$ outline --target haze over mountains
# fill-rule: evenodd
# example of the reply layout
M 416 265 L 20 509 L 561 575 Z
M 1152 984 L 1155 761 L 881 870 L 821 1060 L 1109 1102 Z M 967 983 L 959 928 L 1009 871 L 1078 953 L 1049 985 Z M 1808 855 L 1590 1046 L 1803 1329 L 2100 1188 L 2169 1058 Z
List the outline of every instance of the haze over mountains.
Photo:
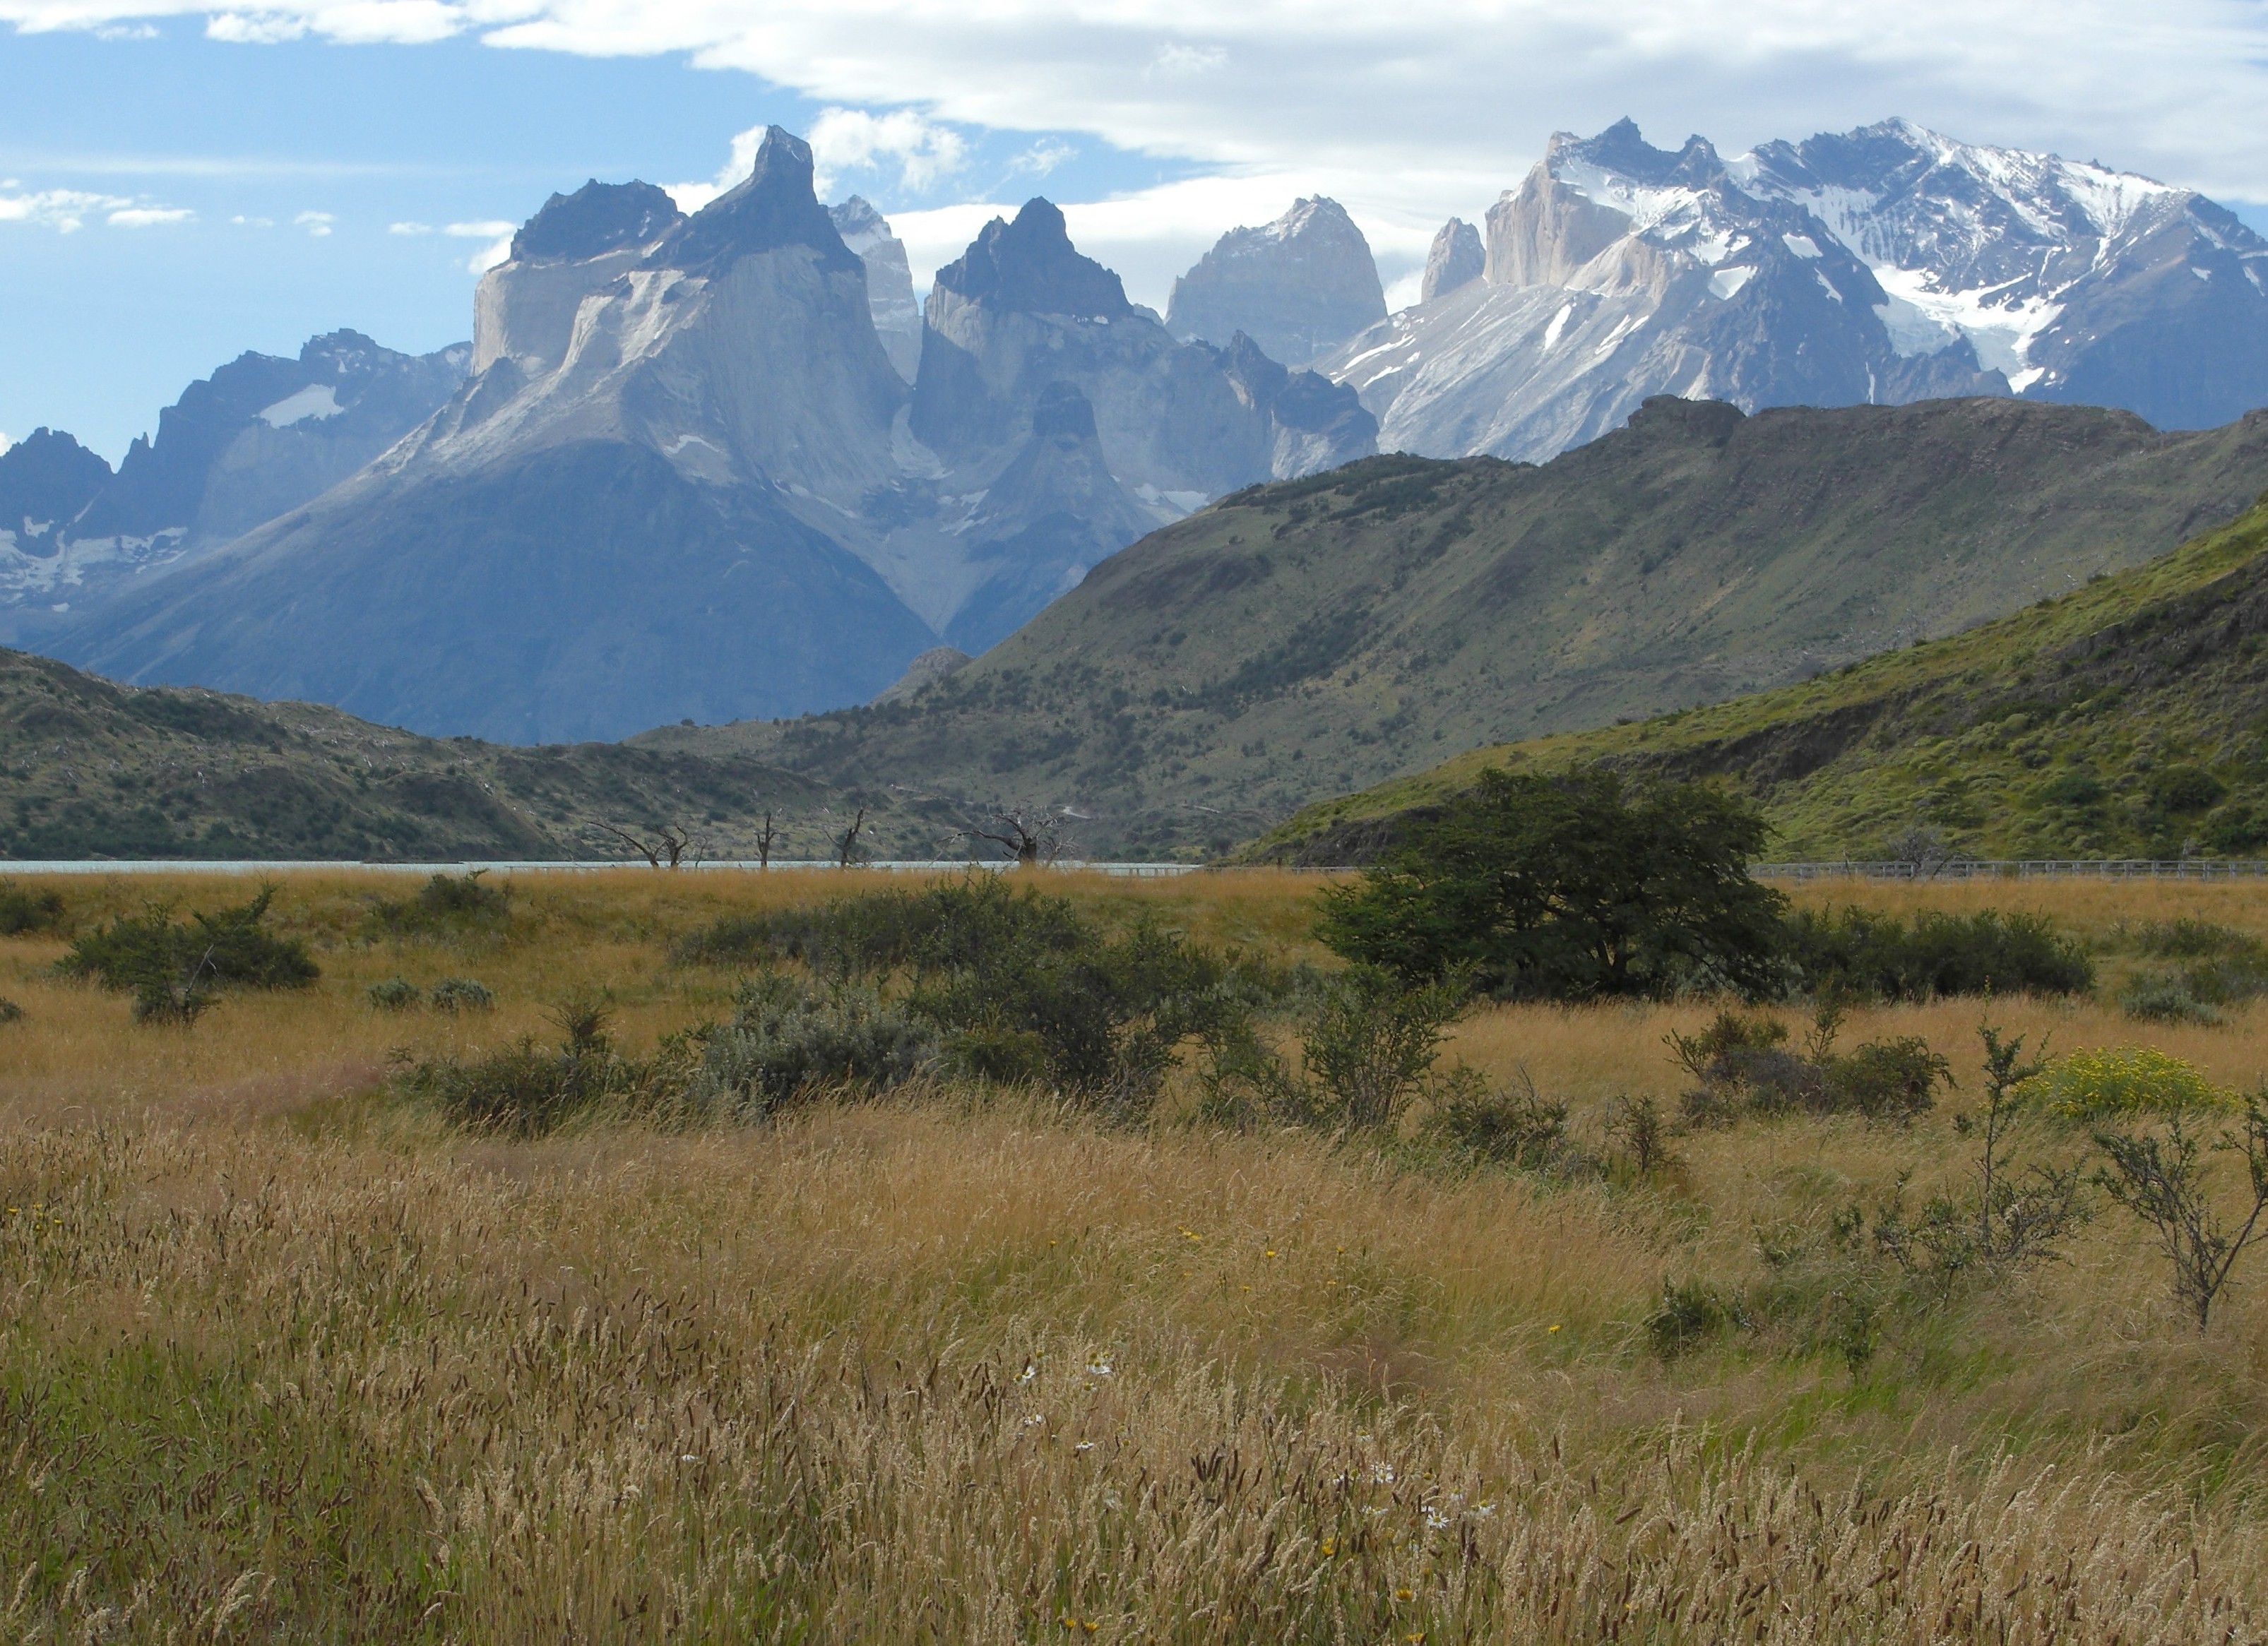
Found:
M 868 202 L 820 202 L 806 145 L 775 128 L 744 181 L 690 217 L 653 185 L 592 181 L 541 206 L 475 294 L 472 343 L 413 360 L 349 332 L 312 341 L 297 362 L 249 355 L 190 388 L 117 472 L 52 432 L 0 454 L 0 632 L 130 682 L 187 682 L 323 702 L 423 731 L 531 742 L 832 710 L 875 699 L 919 658 L 924 680 L 1019 632 L 1129 544 L 1245 486 L 1322 473 L 1379 450 L 1540 461 L 1618 430 L 1660 394 L 1759 410 L 2006 397 L 2123 407 L 2165 430 L 2221 425 L 2268 398 L 2268 246 L 2209 200 L 2101 166 L 1958 143 L 1899 121 L 1724 158 L 1704 139 L 1658 151 L 1627 121 L 1588 140 L 1566 136 L 1476 224 L 1452 219 L 1437 237 L 1417 305 L 1389 317 L 1368 244 L 1336 202 L 1302 198 L 1271 224 L 1232 231 L 1179 282 L 1161 319 L 1071 243 L 1061 212 L 1043 199 L 990 224 L 918 304 L 904 247 Z M 1999 529 L 1953 509 L 1914 540 L 1904 615 L 1849 612 L 1799 636 L 1723 629 L 1721 652 L 1655 658 L 1683 694 L 1739 689 L 1791 663 L 2001 609 L 2064 562 L 2040 555 L 2040 523 Z M 1360 553 L 1246 614 L 1236 658 L 1292 647 L 1359 594 L 1379 633 L 1398 621 Z M 1563 621 L 1601 635 L 1653 596 L 1569 538 L 1549 621 L 1506 633 L 1504 645 L 1547 647 Z M 1496 675 L 1498 698 L 1428 728 L 1449 738 L 1487 736 L 1646 694 L 1544 687 L 1556 665 Z M 1889 473 L 1929 481 L 1890 420 L 1815 425 L 1855 496 Z M 2225 516 L 2248 468 L 2165 481 L 2158 514 L 2088 548 L 2117 560 L 2179 518 Z M 2161 452 L 2140 423 L 2081 421 L 2054 437 Z M 1613 495 L 1582 506 L 1628 530 L 1689 531 Z M 1805 539 L 1826 588 L 1864 543 Z M 1994 452 L 2007 430 L 1989 419 L 1957 424 Z M 1720 441 L 1762 468 L 1755 430 Z M 1721 474 L 1728 510 L 1757 506 Z M 1422 644 L 1420 675 L 1450 666 Z

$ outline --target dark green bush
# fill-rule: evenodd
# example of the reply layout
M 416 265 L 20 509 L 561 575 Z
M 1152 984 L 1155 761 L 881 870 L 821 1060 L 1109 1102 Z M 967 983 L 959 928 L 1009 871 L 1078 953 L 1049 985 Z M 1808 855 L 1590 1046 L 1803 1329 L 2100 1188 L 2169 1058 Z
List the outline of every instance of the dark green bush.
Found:
M 2186 814 L 2205 811 L 2219 803 L 2227 794 L 2227 786 L 2211 773 L 2195 764 L 2179 764 L 2162 768 L 2154 776 L 2150 785 L 2151 797 L 2167 812 Z
M 1837 912 L 1799 911 L 1785 923 L 1785 951 L 1805 982 L 1815 989 L 1832 986 L 1859 996 L 1889 1000 L 1919 1000 L 1945 996 L 2022 993 L 2068 995 L 2088 991 L 2095 981 L 2094 966 L 2078 943 L 2058 933 L 2043 915 L 2021 911 L 1983 910 L 1969 916 L 1925 910 L 1910 924 L 1897 916 L 1847 907 Z
M 1340 955 L 1419 984 L 1461 974 L 1497 996 L 1559 999 L 1666 995 L 1690 988 L 1731 989 L 1755 996 L 1781 988 L 1781 896 L 1748 874 L 1768 836 L 1760 814 L 1746 801 L 1703 784 L 1670 784 L 1632 792 L 1614 774 L 1597 769 L 1551 777 L 1491 770 L 1433 819 L 1419 823 L 1359 882 L 1325 889 L 1319 936 Z
M 0 1024 L 13 1023 L 21 1020 L 25 1015 L 22 1008 L 18 1003 L 4 996 L 0 996 Z
M 466 1062 L 446 1057 L 417 1062 L 402 1072 L 397 1082 L 403 1091 L 434 1103 L 449 1124 L 470 1130 L 531 1137 L 549 1132 L 567 1120 L 608 1100 L 630 1100 L 643 1094 L 648 1069 L 617 1054 L 606 1031 L 608 1012 L 597 1001 L 579 997 L 565 1003 L 551 1014 L 563 1036 L 556 1049 L 540 1048 L 530 1036 L 515 1045 Z
M 2136 974 L 2120 993 L 2120 1003 L 2129 1015 L 2153 1021 L 2220 1022 L 2220 1009 L 2238 1005 L 2268 992 L 2268 947 L 2252 937 L 2213 922 L 2185 918 L 2170 922 L 2145 923 L 2124 934 L 2133 948 L 2146 958 L 2180 963 L 2170 971 L 2151 967 Z
M 1491 1089 L 1473 1069 L 1459 1068 L 1446 1081 L 1421 1128 L 1421 1135 L 1441 1145 L 1477 1158 L 1529 1170 L 1541 1170 L 1550 1165 L 1566 1139 L 1567 1104 L 1543 1100 L 1524 1074 L 1515 1085 Z
M 484 870 L 461 875 L 433 874 L 414 895 L 406 899 L 378 900 L 372 912 L 372 924 L 382 932 L 397 937 L 500 929 L 509 921 L 511 895 L 509 887 L 483 884 Z
M 64 902 L 55 890 L 23 888 L 11 881 L 0 880 L 0 936 L 18 936 L 54 930 L 61 923 Z
M 276 889 L 271 885 L 242 906 L 177 922 L 165 908 L 152 906 L 139 916 L 122 916 L 80 937 L 59 964 L 66 974 L 93 978 L 107 988 L 134 991 L 137 1020 L 189 1022 L 202 1011 L 210 990 L 222 987 L 274 988 L 306 987 L 320 974 L 301 939 L 275 937 L 262 924 Z
M 1731 1328 L 1747 1324 L 1741 1299 L 1704 1282 L 1675 1282 L 1665 1277 L 1661 1301 L 1644 1323 L 1650 1346 L 1660 1358 L 1670 1360 L 1726 1334 Z
M 1122 1112 L 1139 1111 L 1156 1095 L 1177 1045 L 1189 1035 L 1218 1035 L 1267 986 L 1256 970 L 1222 959 L 1148 922 L 1115 937 L 1083 918 L 1067 899 L 1031 888 L 1015 889 L 990 873 L 913 891 L 885 890 L 810 908 L 723 920 L 677 944 L 680 961 L 723 965 L 797 959 L 821 976 L 840 980 L 902 977 L 905 1013 L 934 1027 L 943 1058 L 964 1073 L 1005 1082 L 1045 1084 Z

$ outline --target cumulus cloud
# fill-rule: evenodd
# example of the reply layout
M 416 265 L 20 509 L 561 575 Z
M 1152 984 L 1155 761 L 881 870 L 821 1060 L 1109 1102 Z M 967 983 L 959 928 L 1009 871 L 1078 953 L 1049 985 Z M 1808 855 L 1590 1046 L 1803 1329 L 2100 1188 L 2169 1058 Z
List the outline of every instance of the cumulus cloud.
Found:
M 394 222 L 388 225 L 388 233 L 395 236 L 416 237 L 430 235 L 435 231 L 432 225 L 420 222 L 411 221 Z
M 312 238 L 322 238 L 331 235 L 335 219 L 332 213 L 307 209 L 299 213 L 293 219 L 294 226 L 302 227 Z
M 924 192 L 958 171 L 965 161 L 968 146 L 960 133 L 904 108 L 879 115 L 861 110 L 829 107 L 813 121 L 807 137 L 813 151 L 816 182 L 821 195 L 832 193 L 843 173 L 876 173 L 894 165 L 900 185 L 909 191 Z
M 192 209 L 184 208 L 124 207 L 109 211 L 106 220 L 110 225 L 129 228 L 171 225 L 193 221 L 195 214 Z
M 91 215 L 131 209 L 136 203 L 130 199 L 63 188 L 13 193 L 22 186 L 11 180 L 8 192 L 0 192 L 0 223 L 18 223 L 51 228 L 66 234 L 78 231 Z

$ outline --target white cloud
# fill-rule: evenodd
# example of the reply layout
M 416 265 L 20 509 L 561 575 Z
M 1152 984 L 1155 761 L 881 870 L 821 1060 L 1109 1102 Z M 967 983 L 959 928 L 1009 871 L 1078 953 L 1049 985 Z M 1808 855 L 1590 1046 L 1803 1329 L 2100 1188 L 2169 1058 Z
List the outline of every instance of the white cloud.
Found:
M 509 237 L 514 232 L 519 225 L 514 222 L 504 220 L 482 220 L 475 222 L 460 222 L 447 224 L 442 231 L 452 237 L 476 239 L 493 239 L 500 235 Z
M 1731 152 L 1772 136 L 1799 136 L 1901 114 L 1973 141 L 2058 150 L 2236 198 L 2268 199 L 2268 13 L 2254 0 L 1907 0 L 1888 7 L 1762 0 L 1727 8 L 1686 0 L 1633 0 L 1585 7 L 1557 0 L 1253 0 L 1232 7 L 1191 0 L 990 0 L 983 5 L 939 6 L 931 0 L 267 0 L 215 16 L 208 27 L 230 38 L 417 41 L 466 33 L 498 46 L 600 55 L 686 52 L 704 67 L 741 69 L 847 114 L 837 137 L 874 141 L 829 150 L 832 168 L 868 162 L 947 177 L 953 155 L 917 134 L 954 129 L 1085 133 L 1122 150 L 1331 192 L 1366 222 L 1472 217 L 1525 171 L 1554 127 L 1594 132 L 1627 112 L 1659 143 L 1701 130 Z M 0 19 L 27 28 L 93 27 L 207 12 L 195 0 L 0 0 Z
M 223 12 L 209 18 L 205 33 L 214 40 L 249 44 L 273 44 L 304 37 L 310 29 L 306 18 L 268 13 Z
M 909 190 L 923 193 L 958 171 L 966 159 L 966 142 L 959 133 L 904 108 L 879 115 L 853 108 L 828 107 L 813 120 L 807 137 L 813 151 L 816 185 L 822 196 L 833 194 L 844 172 L 878 173 L 886 165 L 895 165 L 899 184 Z
M 141 227 L 169 225 L 194 221 L 195 213 L 191 209 L 184 208 L 126 207 L 109 211 L 106 220 L 110 225 L 122 227 Z
M 335 219 L 333 214 L 322 211 L 309 210 L 301 212 L 293 218 L 294 226 L 303 227 L 312 238 L 322 238 L 331 235 Z
M 434 232 L 433 226 L 421 222 L 404 221 L 393 223 L 388 225 L 388 232 L 393 235 L 414 237 L 430 235 Z
M 79 231 L 90 215 L 123 210 L 135 207 L 133 200 L 76 190 L 54 189 L 0 195 L 0 223 L 15 222 L 51 228 L 66 234 Z
M 234 215 L 230 219 L 232 225 L 263 228 L 274 226 L 274 219 L 262 216 Z
M 1047 176 L 1061 165 L 1079 156 L 1076 149 L 1055 138 L 1042 138 L 1012 158 L 1008 168 L 1010 175 Z

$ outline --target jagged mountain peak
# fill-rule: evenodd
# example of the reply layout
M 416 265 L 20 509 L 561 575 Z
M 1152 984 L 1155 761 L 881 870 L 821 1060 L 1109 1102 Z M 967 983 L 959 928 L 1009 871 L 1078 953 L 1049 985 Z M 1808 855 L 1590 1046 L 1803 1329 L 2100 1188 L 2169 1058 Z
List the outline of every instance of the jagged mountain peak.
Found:
M 846 242 L 865 235 L 888 235 L 891 231 L 887 219 L 880 210 L 862 196 L 855 195 L 828 209 L 831 220 Z
M 113 477 L 107 460 L 82 446 L 70 434 L 40 426 L 23 440 L 0 450 L 0 532 L 25 533 L 33 526 L 48 528 L 36 534 L 47 537 L 55 525 L 74 518 Z
M 571 195 L 555 193 L 512 238 L 510 258 L 514 261 L 583 260 L 623 246 L 649 245 L 686 219 L 672 198 L 659 187 L 639 180 L 621 184 L 602 183 L 593 179 Z
M 988 308 L 1116 320 L 1134 313 L 1118 276 L 1075 250 L 1062 210 L 1043 197 L 1033 197 L 1010 223 L 997 217 L 988 223 L 961 257 L 937 272 L 936 285 Z
M 1429 302 L 1483 277 L 1485 268 L 1485 252 L 1477 227 L 1454 217 L 1444 224 L 1431 245 L 1422 282 L 1420 302 Z
M 1280 361 L 1301 366 L 1385 317 L 1386 307 L 1371 248 L 1358 225 L 1337 202 L 1320 196 L 1299 198 L 1278 219 L 1260 227 L 1240 227 L 1228 231 L 1174 285 L 1167 317 L 1167 327 L 1178 337 L 1223 342 L 1241 331 Z
M 848 267 L 855 261 L 828 210 L 815 196 L 813 153 L 807 143 L 776 125 L 769 127 L 748 177 L 676 227 L 647 260 L 648 266 L 703 275 L 720 272 L 741 257 L 799 244 L 818 252 L 822 266 Z

